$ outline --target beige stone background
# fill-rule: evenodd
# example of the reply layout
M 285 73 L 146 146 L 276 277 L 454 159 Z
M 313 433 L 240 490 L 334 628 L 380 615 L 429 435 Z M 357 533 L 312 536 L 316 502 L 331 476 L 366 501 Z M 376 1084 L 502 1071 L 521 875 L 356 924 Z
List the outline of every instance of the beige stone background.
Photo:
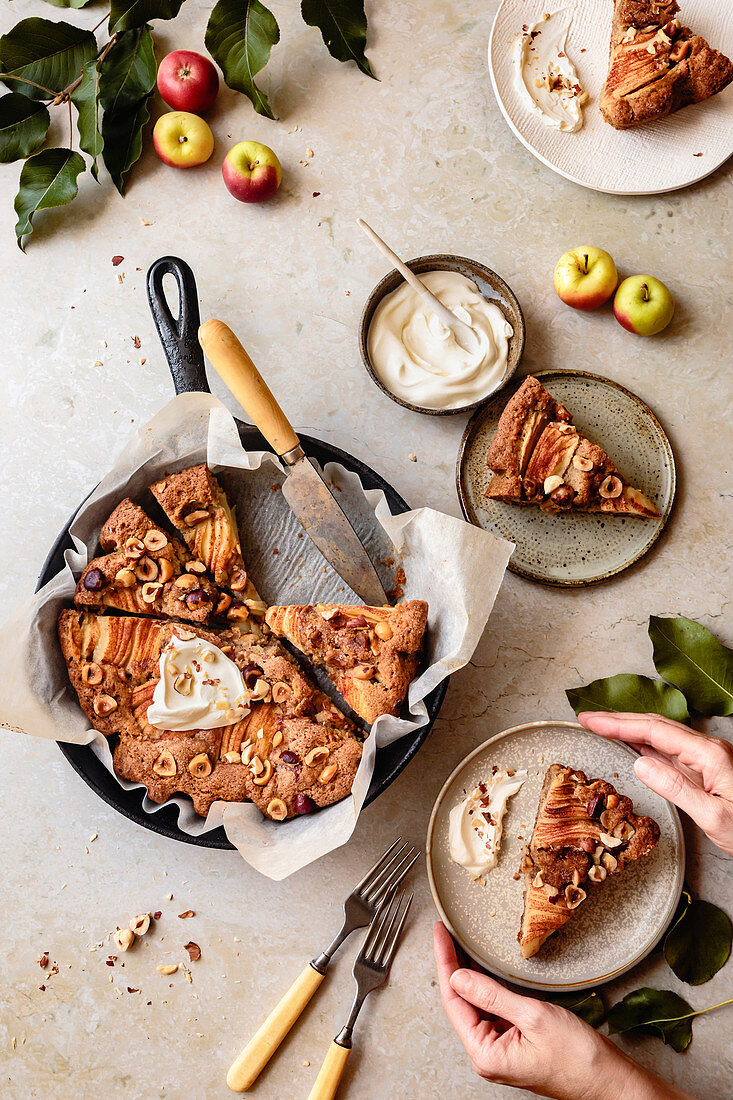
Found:
M 196 268 L 203 316 L 220 315 L 240 334 L 297 426 L 347 449 L 390 479 L 409 502 L 459 512 L 452 478 L 464 418 L 426 418 L 401 410 L 372 386 L 359 362 L 355 335 L 362 302 L 386 267 L 353 224 L 363 214 L 406 256 L 442 250 L 469 255 L 494 267 L 516 290 L 528 320 L 524 371 L 562 365 L 609 375 L 641 395 L 659 413 L 677 452 L 680 484 L 676 512 L 659 547 L 643 564 L 611 584 L 572 594 L 531 585 L 508 574 L 475 659 L 451 683 L 443 711 L 422 751 L 390 790 L 363 815 L 351 844 L 280 885 L 257 877 L 234 853 L 205 851 L 155 836 L 122 818 L 88 790 L 52 744 L 1 734 L 0 1093 L 5 1097 L 224 1097 L 227 1064 L 306 961 L 331 937 L 342 897 L 395 833 L 422 843 L 430 807 L 446 775 L 470 749 L 504 727 L 526 720 L 572 716 L 563 689 L 619 670 L 653 673 L 645 626 L 649 613 L 693 615 L 731 642 L 730 603 L 730 171 L 726 167 L 684 193 L 621 199 L 584 191 L 546 170 L 510 135 L 494 100 L 484 59 L 497 0 L 370 0 L 370 53 L 379 84 L 332 60 L 292 4 L 274 3 L 283 33 L 265 78 L 280 122 L 257 117 L 246 100 L 224 88 L 210 117 L 218 146 L 208 166 L 184 174 L 164 166 L 147 150 L 125 198 L 85 177 L 78 200 L 65 211 L 40 217 L 25 257 L 14 246 L 12 204 L 19 166 L 0 171 L 3 494 L 0 565 L 3 616 L 30 594 L 54 536 L 126 441 L 174 392 L 144 296 L 144 271 L 160 254 L 179 254 Z M 364 1008 L 343 1094 L 357 1100 L 519 1096 L 519 1092 L 477 1080 L 439 1005 L 430 942 L 434 911 L 421 869 L 411 923 L 388 985 Z M 550 273 L 561 252 L 582 242 L 610 248 L 623 274 L 641 270 L 663 277 L 678 298 L 676 317 L 665 336 L 645 341 L 624 332 L 605 308 L 590 316 L 569 311 L 554 295 Z M 305 1097 L 328 1042 L 349 1009 L 354 942 L 341 955 L 321 995 L 251 1095 L 264 1099 Z M 654 1039 L 629 1039 L 623 1048 L 703 1099 L 718 1100 L 731 1091 L 733 1009 L 696 1020 L 691 1051 L 680 1057 Z M 222 187 L 219 166 L 229 145 L 246 137 L 272 144 L 283 162 L 284 181 L 277 199 L 261 207 L 238 205 Z M 676 989 L 701 1008 L 733 995 L 732 963 L 705 987 L 688 990 L 654 957 L 605 991 L 608 1004 L 641 983 Z M 689 827 L 688 879 L 706 898 L 730 906 L 731 864 Z M 164 914 L 144 943 L 112 969 L 92 946 L 137 912 L 158 909 Z M 157 24 L 158 49 L 200 48 L 209 5 L 190 1 L 174 24 Z M 24 16 L 64 17 L 92 26 L 99 11 L 63 13 L 35 0 L 15 0 L 0 9 L 0 31 Z M 159 961 L 186 961 L 181 945 L 191 938 L 202 946 L 202 959 L 168 980 L 154 970 Z M 60 970 L 48 979 L 35 961 L 45 950 Z M 730 724 L 721 719 L 709 727 L 730 736 Z

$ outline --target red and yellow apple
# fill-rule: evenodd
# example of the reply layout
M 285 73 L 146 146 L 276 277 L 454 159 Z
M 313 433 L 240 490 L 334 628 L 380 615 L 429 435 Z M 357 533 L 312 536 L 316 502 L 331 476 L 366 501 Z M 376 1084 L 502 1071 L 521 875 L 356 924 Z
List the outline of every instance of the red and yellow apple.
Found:
M 175 110 L 202 114 L 210 108 L 218 92 L 219 82 L 217 71 L 211 61 L 196 52 L 185 50 L 178 50 L 169 54 L 162 60 L 158 69 L 157 80 L 158 91 L 167 104 Z
M 649 336 L 657 334 L 667 327 L 672 319 L 675 309 L 675 301 L 667 286 L 657 279 L 650 276 L 637 275 L 624 279 L 619 286 L 614 299 L 614 314 L 618 322 L 627 330 L 638 335 Z
M 192 113 L 177 111 L 164 114 L 157 120 L 153 132 L 153 141 L 156 153 L 165 164 L 176 167 L 189 168 L 202 164 L 210 158 L 214 148 L 214 139 L 211 130 L 205 121 Z
M 610 298 L 617 286 L 618 276 L 615 264 L 609 253 L 602 249 L 591 246 L 581 246 L 564 253 L 554 271 L 554 287 L 562 301 L 574 308 L 586 311 L 596 309 Z
M 225 185 L 231 194 L 240 201 L 248 203 L 257 203 L 269 199 L 279 188 L 282 176 L 281 165 L 275 153 L 267 146 L 255 141 L 245 141 L 237 144 L 229 151 L 222 165 L 222 173 Z

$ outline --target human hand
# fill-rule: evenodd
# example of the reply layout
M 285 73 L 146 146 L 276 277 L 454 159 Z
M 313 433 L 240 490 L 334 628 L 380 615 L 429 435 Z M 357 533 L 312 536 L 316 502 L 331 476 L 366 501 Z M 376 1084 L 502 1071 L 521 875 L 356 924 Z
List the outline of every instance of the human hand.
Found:
M 434 949 L 443 1007 L 466 1051 L 477 1074 L 486 1080 L 529 1090 L 541 1096 L 564 1100 L 619 1100 L 675 1100 L 689 1097 L 636 1064 L 606 1038 L 568 1011 L 558 1006 L 512 992 L 490 977 L 473 969 L 460 968 L 454 943 L 444 925 L 439 922 L 434 925 Z
M 670 801 L 690 816 L 716 846 L 733 856 L 733 747 L 726 741 L 692 731 L 687 727 L 666 717 L 655 715 L 597 712 L 585 712 L 578 715 L 580 724 L 599 735 L 627 742 L 643 755 L 633 763 L 638 778 L 653 791 Z

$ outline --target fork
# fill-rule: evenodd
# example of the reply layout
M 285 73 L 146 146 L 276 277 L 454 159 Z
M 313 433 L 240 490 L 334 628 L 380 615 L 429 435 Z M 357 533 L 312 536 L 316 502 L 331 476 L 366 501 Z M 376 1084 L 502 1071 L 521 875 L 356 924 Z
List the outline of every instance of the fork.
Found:
M 342 1075 L 352 1047 L 353 1027 L 366 996 L 385 982 L 413 896 L 401 891 L 384 900 L 373 920 L 361 951 L 354 964 L 353 972 L 357 988 L 357 992 L 347 1022 L 332 1042 L 307 1100 L 332 1100 L 336 1095 Z
M 418 858 L 419 850 L 398 838 L 367 873 L 346 899 L 344 905 L 344 920 L 340 931 L 330 945 L 307 965 L 230 1067 L 227 1077 L 227 1085 L 234 1092 L 244 1092 L 253 1084 L 305 1008 L 323 980 L 332 956 L 354 929 L 369 925 L 379 907 L 398 886 Z

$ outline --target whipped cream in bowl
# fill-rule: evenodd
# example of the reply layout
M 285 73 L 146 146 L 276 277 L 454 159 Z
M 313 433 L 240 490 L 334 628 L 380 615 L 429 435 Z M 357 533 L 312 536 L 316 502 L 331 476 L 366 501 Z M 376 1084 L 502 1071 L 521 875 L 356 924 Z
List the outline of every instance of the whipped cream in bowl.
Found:
M 474 346 L 463 348 L 417 292 L 394 269 L 374 288 L 365 305 L 360 325 L 360 348 L 364 365 L 376 385 L 395 402 L 411 410 L 434 415 L 450 415 L 474 409 L 504 385 L 519 364 L 524 344 L 524 320 L 519 302 L 511 289 L 494 271 L 473 260 L 456 256 L 438 255 L 421 257 L 408 263 L 429 289 L 456 317 L 474 329 Z

